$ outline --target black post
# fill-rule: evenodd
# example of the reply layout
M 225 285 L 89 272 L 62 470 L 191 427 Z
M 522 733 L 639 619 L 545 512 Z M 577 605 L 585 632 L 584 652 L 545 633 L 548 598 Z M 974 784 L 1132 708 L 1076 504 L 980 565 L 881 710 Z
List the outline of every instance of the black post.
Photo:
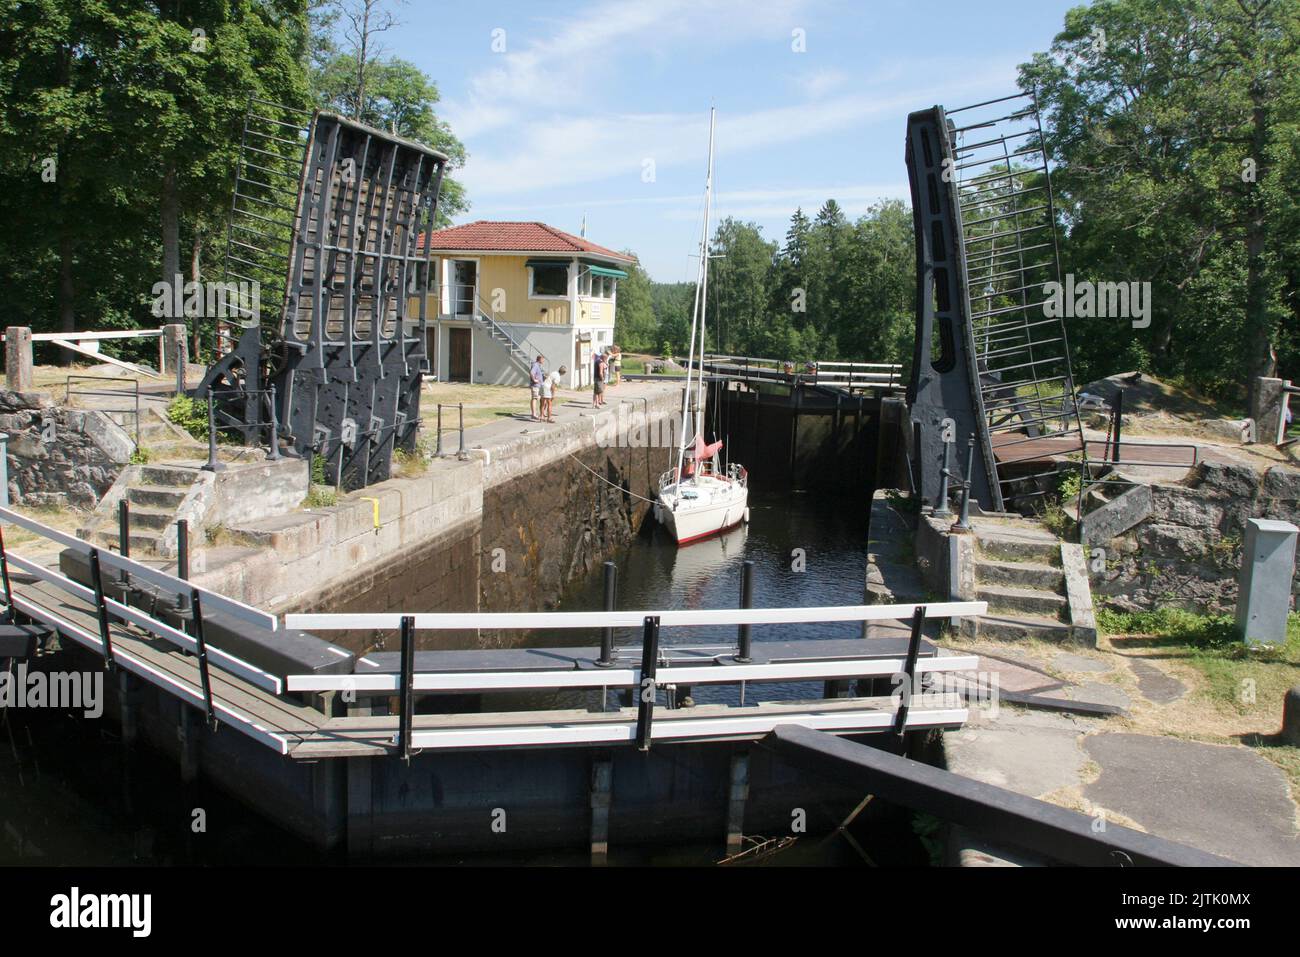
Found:
M 1114 413 L 1114 444 L 1112 461 L 1119 464 L 1121 460 L 1120 450 L 1124 389 L 1119 389 L 1116 395 Z
M 197 649 L 197 660 L 204 699 L 205 718 L 211 731 L 217 731 L 217 720 L 215 715 L 201 609 L 200 593 L 197 588 L 193 588 L 190 595 L 192 611 L 193 633 Z
M 613 612 L 616 606 L 617 586 L 617 565 L 610 560 L 603 563 L 604 571 L 604 611 Z M 596 663 L 600 667 L 610 667 L 613 663 L 613 627 L 606 627 L 602 633 L 600 655 Z
M 437 403 L 437 432 L 436 447 L 434 455 L 437 458 L 441 458 L 443 454 L 442 441 L 442 403 Z
M 176 394 L 180 395 L 184 393 L 186 385 L 186 373 L 185 364 L 183 359 L 185 346 L 183 337 L 176 341 Z
M 277 396 L 275 385 L 271 384 L 269 389 L 270 409 L 270 450 L 267 459 L 272 461 L 279 460 L 281 456 L 278 446 L 278 415 L 276 406 Z
M 402 760 L 409 763 L 412 751 L 411 742 L 414 703 L 413 686 L 415 635 L 415 618 L 409 615 L 402 617 L 400 633 L 401 637 L 401 683 L 399 691 L 399 746 Z
M 226 466 L 218 460 L 217 453 L 216 432 L 212 392 L 209 389 L 207 397 L 208 435 L 209 453 L 207 462 L 201 469 L 212 472 L 223 471 Z
M 0 578 L 3 582 L 5 610 L 4 621 L 11 623 L 15 621 L 11 586 L 2 528 L 0 528 Z
M 113 657 L 112 644 L 107 607 L 106 607 L 98 549 L 92 548 L 89 554 L 89 560 L 92 585 L 95 595 L 96 607 L 101 641 L 103 648 L 104 664 L 105 670 L 111 670 L 113 666 Z
M 178 562 L 177 577 L 183 580 L 188 580 L 189 574 L 189 544 L 188 521 L 180 518 L 177 523 Z
M 960 515 L 958 522 L 952 527 L 964 530 L 970 530 L 970 507 L 971 487 L 973 475 L 973 463 L 975 438 L 972 434 L 968 440 L 968 451 L 964 482 L 962 490 Z
M 463 460 L 466 456 L 465 441 L 463 419 L 463 402 L 458 404 L 458 412 L 459 420 L 458 424 L 459 436 L 459 446 L 457 454 L 457 458 Z
M 945 517 L 951 515 L 951 510 L 949 506 L 949 478 L 951 463 L 952 440 L 944 441 L 944 448 L 939 489 L 933 511 L 934 517 Z
M 912 619 L 910 640 L 904 668 L 904 680 L 903 693 L 897 713 L 894 731 L 900 736 L 904 733 L 914 682 L 916 664 L 919 652 L 925 615 L 925 606 L 917 605 Z
M 648 616 L 644 619 L 643 652 L 638 693 L 638 713 L 636 733 L 636 741 L 638 749 L 644 752 L 650 749 L 652 724 L 657 688 L 655 679 L 657 662 L 660 620 L 657 616 Z
M 740 608 L 745 609 L 752 607 L 753 593 L 753 575 L 755 563 L 751 560 L 745 560 L 742 565 L 742 573 L 740 593 Z M 738 662 L 746 663 L 751 661 L 751 625 L 742 623 L 738 628 L 738 652 L 734 659 Z
M 124 497 L 119 503 L 118 511 L 119 537 L 119 553 L 124 557 L 129 557 L 130 517 L 129 501 Z

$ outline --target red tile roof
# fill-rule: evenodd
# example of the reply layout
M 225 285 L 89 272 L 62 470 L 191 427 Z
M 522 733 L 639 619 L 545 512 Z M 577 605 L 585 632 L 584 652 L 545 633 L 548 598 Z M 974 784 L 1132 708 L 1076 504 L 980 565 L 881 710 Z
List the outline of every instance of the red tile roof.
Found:
M 590 242 L 584 238 L 570 234 L 540 222 L 476 221 L 465 225 L 446 228 L 421 237 L 419 247 L 423 251 L 426 239 L 431 241 L 433 250 L 498 251 L 537 252 L 592 255 L 624 262 L 634 262 L 634 258 Z

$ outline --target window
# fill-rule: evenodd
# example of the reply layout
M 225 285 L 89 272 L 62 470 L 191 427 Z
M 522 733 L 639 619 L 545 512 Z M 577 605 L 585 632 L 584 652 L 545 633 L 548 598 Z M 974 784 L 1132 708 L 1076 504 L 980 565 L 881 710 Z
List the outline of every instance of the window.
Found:
M 600 275 L 584 270 L 580 282 L 580 294 L 586 297 L 598 299 L 613 299 L 615 284 L 615 277 Z
M 568 265 L 561 263 L 555 264 L 536 264 L 530 267 L 532 279 L 530 295 L 535 296 L 547 296 L 562 297 L 568 295 Z

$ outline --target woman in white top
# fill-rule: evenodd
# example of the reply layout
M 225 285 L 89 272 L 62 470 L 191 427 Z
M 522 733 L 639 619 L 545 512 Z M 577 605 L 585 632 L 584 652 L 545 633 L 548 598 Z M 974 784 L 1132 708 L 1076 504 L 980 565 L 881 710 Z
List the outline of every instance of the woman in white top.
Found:
M 554 395 L 559 388 L 562 377 L 567 374 L 567 368 L 562 365 L 559 369 L 548 374 L 543 378 L 540 386 L 541 412 L 542 419 L 549 423 L 554 423 L 553 408 Z

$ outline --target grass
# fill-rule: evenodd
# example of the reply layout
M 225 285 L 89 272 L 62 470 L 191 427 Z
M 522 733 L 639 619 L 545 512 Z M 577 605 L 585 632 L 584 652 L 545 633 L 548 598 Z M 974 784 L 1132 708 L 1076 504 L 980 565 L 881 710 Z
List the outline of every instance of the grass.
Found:
M 1166 657 L 1177 658 L 1196 669 L 1206 679 L 1200 692 L 1219 705 L 1245 717 L 1274 711 L 1288 689 L 1300 683 L 1300 614 L 1292 613 L 1288 618 L 1286 641 L 1280 644 L 1248 646 L 1239 638 L 1233 617 L 1223 615 L 1202 615 L 1171 608 L 1135 613 L 1118 612 L 1103 608 L 1097 612 L 1098 627 L 1109 636 L 1128 636 L 1125 645 L 1139 643 L 1164 652 Z

